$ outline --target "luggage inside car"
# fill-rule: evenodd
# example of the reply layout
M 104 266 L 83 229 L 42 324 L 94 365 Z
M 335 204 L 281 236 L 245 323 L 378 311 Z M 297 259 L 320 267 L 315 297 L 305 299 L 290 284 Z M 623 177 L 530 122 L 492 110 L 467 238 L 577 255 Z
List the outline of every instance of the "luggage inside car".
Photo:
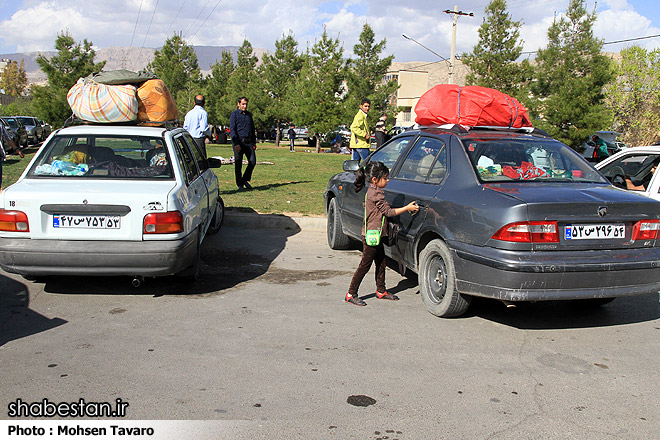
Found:
M 441 84 L 434 87 L 423 94 L 415 107 L 416 123 L 425 126 L 449 124 L 457 124 L 469 127 L 480 126 L 494 126 L 519 128 L 532 126 L 525 107 L 516 99 L 495 89 L 477 86 L 461 86 L 449 84 Z

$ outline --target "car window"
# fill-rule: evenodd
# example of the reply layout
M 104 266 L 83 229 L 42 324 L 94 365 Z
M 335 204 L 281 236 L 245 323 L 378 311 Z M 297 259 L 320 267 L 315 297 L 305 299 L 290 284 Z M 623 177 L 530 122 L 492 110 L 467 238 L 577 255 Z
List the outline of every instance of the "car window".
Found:
M 642 177 L 648 173 L 654 163 L 657 164 L 660 159 L 660 154 L 646 154 L 628 154 L 606 165 L 600 169 L 601 173 L 610 179 L 618 174 L 633 177 Z
M 383 163 L 391 170 L 400 156 L 406 149 L 413 137 L 403 137 L 401 138 L 395 139 L 390 142 L 372 154 L 370 161 L 379 161 Z
M 142 178 L 173 179 L 174 177 L 167 150 L 163 138 L 118 136 L 88 136 L 57 136 L 42 150 L 28 173 L 29 177 L 64 177 L 119 178 L 123 179 Z
M 551 140 L 530 139 L 476 139 L 464 141 L 465 147 L 472 163 L 481 181 L 488 182 L 523 181 L 547 181 L 554 180 L 584 182 L 606 182 L 591 165 L 582 158 L 571 148 L 559 142 Z
M 197 166 L 197 161 L 190 151 L 182 135 L 174 139 L 176 146 L 178 150 L 177 154 L 180 154 L 183 162 L 186 180 L 188 184 L 192 183 L 199 176 L 199 172 Z
M 399 179 L 412 180 L 422 182 L 426 181 L 431 174 L 431 170 L 434 169 L 433 182 L 437 183 L 444 178 L 446 161 L 445 144 L 441 139 L 433 138 L 421 137 L 410 150 L 401 167 L 396 177 Z M 444 156 L 440 163 L 436 160 L 439 156 Z
M 209 168 L 208 163 L 206 158 L 200 150 L 197 144 L 194 140 L 191 135 L 187 134 L 183 134 L 188 144 L 191 151 L 192 151 L 196 161 L 197 161 L 199 169 L 203 172 Z

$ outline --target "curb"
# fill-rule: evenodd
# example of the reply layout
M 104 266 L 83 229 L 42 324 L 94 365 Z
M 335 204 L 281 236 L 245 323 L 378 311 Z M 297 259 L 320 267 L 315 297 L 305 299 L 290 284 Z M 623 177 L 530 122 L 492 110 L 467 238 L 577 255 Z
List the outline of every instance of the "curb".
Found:
M 315 217 L 311 216 L 291 217 L 286 215 L 276 214 L 269 214 L 249 213 L 227 210 L 225 214 L 224 224 L 228 226 L 256 229 L 283 229 L 313 231 L 326 231 L 326 217 Z

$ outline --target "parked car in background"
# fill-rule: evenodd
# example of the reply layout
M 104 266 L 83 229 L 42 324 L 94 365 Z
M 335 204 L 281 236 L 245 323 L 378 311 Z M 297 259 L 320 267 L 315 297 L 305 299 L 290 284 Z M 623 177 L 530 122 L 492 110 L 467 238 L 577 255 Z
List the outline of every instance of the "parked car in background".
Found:
M 40 143 L 43 139 L 44 133 L 44 129 L 34 116 L 13 116 L 21 122 L 25 128 L 25 131 L 27 131 L 28 138 L 28 142 L 35 144 Z
M 615 186 L 621 188 L 630 190 L 654 199 L 660 201 L 660 174 L 657 170 L 660 162 L 660 145 L 642 146 L 625 149 L 611 156 L 596 164 L 595 167 Z
M 657 292 L 660 288 L 660 270 L 656 267 L 660 257 L 660 202 L 614 187 L 574 150 L 539 130 L 477 127 L 467 130 L 457 125 L 404 131 L 374 152 L 361 164 L 351 160 L 344 162 L 344 171 L 330 178 L 325 193 L 328 243 L 332 249 L 348 249 L 352 240 L 361 241 L 366 187 L 357 194 L 354 189 L 355 174 L 359 166 L 371 161 L 381 161 L 390 169 L 389 182 L 384 189 L 386 200 L 394 207 L 404 206 L 414 200 L 421 206 L 418 214 L 404 213 L 397 218 L 401 226 L 397 246 L 385 246 L 386 256 L 398 260 L 418 277 L 421 297 L 428 311 L 437 316 L 449 317 L 464 314 L 474 296 L 493 298 L 509 304 L 521 301 L 578 300 L 586 304 L 603 305 L 616 297 Z
M 41 141 L 45 140 L 51 133 L 52 129 L 52 127 L 47 123 L 42 120 L 38 119 L 37 121 L 42 128 L 42 137 Z
M 25 128 L 16 118 L 12 117 L 0 117 L 0 118 L 5 124 L 5 125 L 13 135 L 13 139 L 18 147 L 29 147 L 28 135 Z
M 593 134 L 595 135 L 596 135 L 604 141 L 607 147 L 608 152 L 610 156 L 626 148 L 626 146 L 623 142 L 617 141 L 617 136 L 622 134 L 614 131 L 599 131 Z M 583 155 L 589 162 L 598 162 L 595 149 L 595 145 L 592 139 L 593 135 L 583 144 L 584 150 Z
M 0 195 L 0 268 L 30 278 L 50 275 L 131 276 L 138 285 L 142 277 L 178 274 L 196 279 L 201 268 L 200 251 L 204 238 L 220 229 L 224 216 L 224 203 L 219 195 L 218 180 L 211 167 L 220 165 L 218 160 L 205 158 L 186 129 L 156 127 L 105 125 L 78 125 L 57 130 L 41 147 L 16 183 L 4 189 Z
M 305 127 L 301 127 L 295 126 L 294 129 L 296 136 L 295 140 L 303 140 L 305 141 L 309 139 L 309 133 L 307 128 Z M 282 139 L 289 139 L 288 131 L 290 126 L 286 126 L 280 130 L 282 130 Z

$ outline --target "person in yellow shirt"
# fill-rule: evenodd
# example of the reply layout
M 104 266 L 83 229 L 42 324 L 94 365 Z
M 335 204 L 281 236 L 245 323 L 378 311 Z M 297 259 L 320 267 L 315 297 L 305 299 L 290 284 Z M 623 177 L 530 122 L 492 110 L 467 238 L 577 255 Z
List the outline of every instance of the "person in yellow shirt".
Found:
M 352 150 L 352 159 L 362 161 L 367 158 L 370 153 L 370 133 L 367 122 L 367 117 L 370 107 L 370 99 L 364 98 L 361 102 L 359 110 L 355 116 L 350 128 L 351 132 L 350 147 Z

